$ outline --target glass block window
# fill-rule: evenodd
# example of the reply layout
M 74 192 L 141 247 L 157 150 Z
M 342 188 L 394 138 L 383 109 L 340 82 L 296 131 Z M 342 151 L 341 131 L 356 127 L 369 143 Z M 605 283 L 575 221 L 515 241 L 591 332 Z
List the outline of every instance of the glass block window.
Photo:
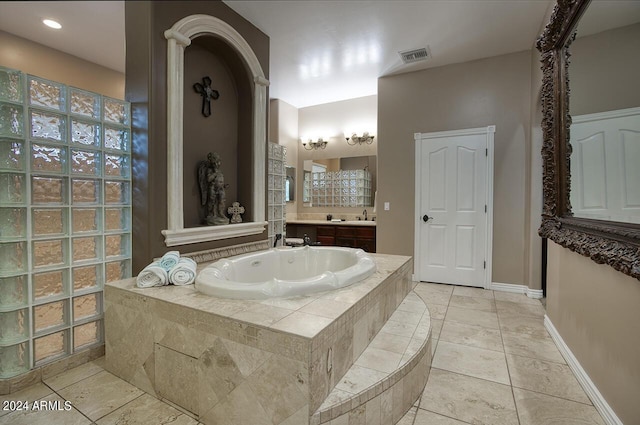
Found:
M 284 241 L 285 233 L 286 229 L 285 218 L 286 211 L 285 207 L 286 201 L 285 197 L 286 181 L 286 147 L 274 143 L 268 143 L 268 197 L 267 201 L 268 209 L 268 237 L 270 242 L 270 246 L 273 246 L 277 233 L 282 235 L 281 241 Z
M 372 204 L 371 180 L 370 172 L 366 170 L 340 170 L 331 172 L 319 172 L 305 173 L 305 179 L 303 183 L 304 197 L 304 202 L 310 202 L 313 206 L 330 207 L 365 207 Z
M 126 278 L 131 276 L 131 201 L 130 104 L 10 69 L 0 67 L 0 379 L 19 375 L 34 367 L 99 344 L 103 343 L 103 287 L 105 282 Z

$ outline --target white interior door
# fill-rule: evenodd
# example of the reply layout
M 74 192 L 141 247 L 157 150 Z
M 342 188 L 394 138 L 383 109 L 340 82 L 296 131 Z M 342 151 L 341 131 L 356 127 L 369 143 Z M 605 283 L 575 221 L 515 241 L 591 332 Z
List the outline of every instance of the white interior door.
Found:
M 571 142 L 573 149 L 571 157 L 571 187 L 570 198 L 573 212 L 576 217 L 581 217 L 633 223 L 640 223 L 640 107 L 573 117 L 573 123 L 571 127 Z
M 437 133 L 416 133 L 416 211 L 417 215 L 416 234 L 416 269 L 418 280 L 481 287 L 489 287 L 487 261 L 490 256 L 490 202 L 489 153 L 493 154 L 492 143 L 495 126 L 485 128 Z

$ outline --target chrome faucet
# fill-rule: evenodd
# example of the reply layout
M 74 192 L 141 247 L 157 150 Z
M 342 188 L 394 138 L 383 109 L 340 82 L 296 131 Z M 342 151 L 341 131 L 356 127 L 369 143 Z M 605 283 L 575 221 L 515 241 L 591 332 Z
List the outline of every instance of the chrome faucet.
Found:
M 367 212 L 366 208 L 363 212 L 365 222 L 368 218 Z
M 303 239 L 303 245 L 306 246 L 310 246 L 312 244 L 311 241 L 310 237 L 306 234 L 304 234 Z

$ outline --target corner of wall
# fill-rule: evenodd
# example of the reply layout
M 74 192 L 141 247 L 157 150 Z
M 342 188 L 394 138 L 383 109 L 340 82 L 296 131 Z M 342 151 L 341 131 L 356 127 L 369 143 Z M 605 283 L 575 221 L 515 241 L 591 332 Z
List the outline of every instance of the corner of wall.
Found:
M 286 165 L 297 169 L 295 179 L 296 184 L 294 200 L 286 203 L 286 212 L 290 216 L 296 214 L 298 206 L 302 204 L 299 200 L 301 193 L 298 192 L 298 184 L 302 179 L 302 171 L 298 165 L 298 139 L 299 109 L 279 99 L 270 99 L 271 114 L 269 119 L 270 125 L 269 133 L 271 142 L 278 143 L 286 148 Z

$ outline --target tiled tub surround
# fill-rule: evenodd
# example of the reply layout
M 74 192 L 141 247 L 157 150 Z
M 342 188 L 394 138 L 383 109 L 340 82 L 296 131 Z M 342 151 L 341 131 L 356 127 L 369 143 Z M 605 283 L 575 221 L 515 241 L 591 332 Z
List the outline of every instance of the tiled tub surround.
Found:
M 257 301 L 249 300 L 226 300 L 199 294 L 192 286 L 137 289 L 134 278 L 111 283 L 105 287 L 106 366 L 108 370 L 151 394 L 172 402 L 195 415 L 205 424 L 306 424 L 360 356 L 411 290 L 412 258 L 377 254 L 375 258 L 377 265 L 376 273 L 363 281 L 340 290 L 301 297 Z

